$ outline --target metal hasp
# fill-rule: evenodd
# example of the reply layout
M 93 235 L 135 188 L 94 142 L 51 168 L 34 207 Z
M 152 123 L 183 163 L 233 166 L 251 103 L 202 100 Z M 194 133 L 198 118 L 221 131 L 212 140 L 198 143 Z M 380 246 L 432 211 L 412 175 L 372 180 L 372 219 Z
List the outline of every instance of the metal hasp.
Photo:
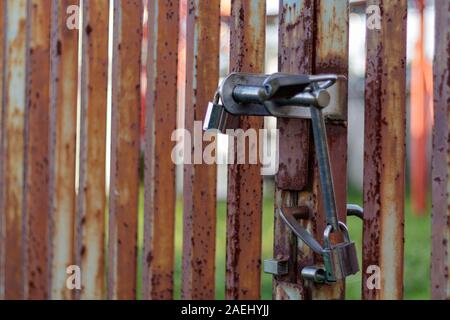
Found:
M 278 210 L 278 214 L 295 235 L 315 252 L 323 257 L 324 267 L 319 267 L 314 266 L 303 268 L 301 272 L 304 279 L 313 281 L 317 283 L 332 283 L 357 273 L 359 269 L 355 244 L 350 241 L 347 226 L 338 219 L 326 132 L 324 110 L 330 105 L 331 96 L 328 90 L 342 77 L 335 75 L 295 75 L 278 73 L 271 75 L 258 75 L 239 73 L 233 73 L 225 79 L 217 92 L 213 102 L 209 104 L 204 125 L 205 130 L 215 129 L 223 133 L 236 128 L 237 116 L 273 116 L 279 118 L 310 118 L 313 129 L 314 140 L 327 226 L 324 233 L 324 247 L 304 228 L 299 224 L 289 208 L 282 208 Z M 265 261 L 265 270 L 269 273 L 276 275 L 288 270 L 287 262 L 272 259 Z M 344 242 L 333 244 L 330 238 L 333 233 L 339 233 L 343 235 Z M 350 212 L 355 211 L 353 207 L 349 206 Z

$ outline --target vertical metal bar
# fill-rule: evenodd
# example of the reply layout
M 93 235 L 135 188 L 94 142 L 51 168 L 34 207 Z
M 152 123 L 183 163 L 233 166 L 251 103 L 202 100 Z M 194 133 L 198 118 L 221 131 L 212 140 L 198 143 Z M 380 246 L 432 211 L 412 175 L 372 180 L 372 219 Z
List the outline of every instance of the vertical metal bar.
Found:
M 171 141 L 171 136 L 176 129 L 177 113 L 177 70 L 179 19 L 179 1 L 148 0 L 149 14 L 148 35 L 147 79 L 146 128 L 145 169 L 145 201 L 143 290 L 145 299 L 173 299 L 173 277 L 175 258 L 174 238 L 176 189 L 175 180 L 175 165 L 171 157 L 175 143 Z
M 49 298 L 48 259 L 50 255 L 48 237 L 49 215 L 49 169 L 48 165 L 49 155 L 50 120 L 50 99 L 49 95 L 50 73 L 50 32 L 51 0 L 28 0 L 28 17 L 30 25 L 27 51 L 27 102 L 25 156 L 26 162 L 25 205 L 27 252 L 26 283 L 27 291 L 25 296 L 29 299 L 45 299 Z
M 262 227 L 262 198 L 263 190 L 260 164 L 234 164 L 229 166 L 228 179 L 227 233 L 226 298 L 235 300 L 256 299 L 260 298 Z M 232 72 L 264 73 L 265 47 L 266 8 L 265 1 L 253 0 L 232 0 L 231 13 L 231 32 L 230 45 L 231 53 L 230 60 Z M 240 117 L 240 127 L 244 130 L 255 130 L 256 136 L 263 127 L 263 117 Z M 249 142 L 249 146 L 244 146 L 246 154 L 245 159 L 249 160 L 249 153 L 253 150 L 259 154 L 259 137 L 255 142 Z M 237 157 L 237 148 L 233 148 L 235 160 Z M 235 144 L 236 137 L 232 137 Z
M 334 184 L 331 169 L 331 161 L 327 138 L 326 126 L 322 111 L 315 107 L 311 107 L 311 118 L 314 140 L 314 146 L 316 153 L 316 159 L 319 173 L 320 187 L 323 207 L 326 218 L 326 224 L 331 225 L 335 231 L 339 231 L 339 220 L 337 214 L 336 201 L 334 191 Z
M 200 164 L 195 154 L 203 155 L 202 130 L 202 123 L 209 100 L 213 97 L 218 85 L 219 67 L 220 21 L 220 0 L 190 0 L 188 4 L 187 35 L 186 82 L 186 104 L 185 127 L 194 141 L 196 152 L 189 147 L 185 149 L 185 155 L 190 152 L 191 164 L 185 164 L 184 181 L 184 213 L 182 298 L 187 299 L 213 299 L 215 288 L 214 283 L 215 257 L 216 213 L 216 165 Z
M 348 20 L 349 16 L 348 1 L 316 0 L 316 21 L 315 58 L 314 74 L 321 74 L 329 73 L 348 76 L 349 29 Z M 326 120 L 326 126 L 330 161 L 335 193 L 337 216 L 340 221 L 346 222 L 347 184 L 347 107 L 348 86 L 347 81 L 340 80 L 337 84 L 337 97 L 333 103 L 338 103 L 343 113 L 342 118 L 338 121 Z M 326 217 L 322 191 L 319 185 L 319 174 L 318 163 L 316 159 L 314 172 L 313 191 L 315 201 L 316 223 L 316 234 L 319 239 L 323 238 Z M 344 281 L 331 286 L 315 286 L 312 295 L 312 299 L 341 299 L 345 298 Z
M 381 20 L 381 29 L 367 29 L 367 65 L 365 103 L 365 146 L 364 181 L 364 205 L 365 219 L 364 223 L 363 272 L 363 299 L 401 299 L 403 295 L 404 211 L 405 189 L 405 124 L 406 30 L 407 0 L 395 1 L 379 0 L 369 1 L 368 5 L 380 6 Z M 381 288 L 377 290 L 366 284 L 372 274 L 364 272 L 372 265 L 379 267 L 381 272 Z
M 348 72 L 348 1 L 331 1 L 327 0 L 305 1 L 282 1 L 280 9 L 280 68 L 282 72 L 304 73 L 309 74 L 334 73 L 346 76 Z M 280 132 L 280 170 L 277 177 L 276 208 L 283 206 L 291 206 L 308 207 L 312 214 L 310 220 L 299 221 L 306 228 L 312 231 L 318 239 L 322 239 L 326 221 L 325 207 L 322 199 L 318 162 L 310 152 L 314 147 L 314 141 L 311 137 L 310 120 L 278 120 Z M 275 277 L 274 286 L 274 295 L 276 299 L 335 299 L 344 297 L 344 289 L 343 282 L 329 286 L 317 285 L 310 283 L 305 283 L 300 274 L 302 268 L 320 262 L 320 258 L 314 255 L 308 247 L 299 240 L 298 243 L 276 213 L 275 220 L 275 258 L 289 260 L 289 274 Z M 344 119 L 339 121 L 327 121 L 327 132 L 331 171 L 335 186 L 336 209 L 340 221 L 345 221 L 347 179 L 346 175 L 347 129 L 345 118 L 347 99 L 347 83 L 340 83 L 338 90 L 339 100 L 335 102 L 342 104 L 340 109 L 344 111 Z M 295 178 L 300 175 L 301 179 Z
M 4 124 L 3 120 L 4 116 L 4 85 L 5 63 L 5 42 L 6 26 L 5 22 L 6 6 L 5 1 L 1 1 L 0 4 L 0 299 L 4 299 L 4 275 L 5 243 L 4 238 L 5 234 L 4 225 L 4 209 L 3 205 L 4 193 L 4 174 L 3 165 L 4 161 L 3 152 L 3 132 Z
M 432 192 L 433 209 L 432 216 L 432 250 L 431 273 L 431 291 L 432 299 L 439 299 L 441 300 L 450 299 L 450 282 L 449 275 L 450 257 L 449 253 L 450 249 L 450 242 L 449 212 L 448 210 L 450 202 L 449 195 L 449 177 L 450 159 L 449 136 L 450 80 L 450 32 L 449 28 L 450 22 L 450 0 L 435 1 L 435 12 L 436 18 L 435 26 L 436 42 L 434 64 L 434 127 L 433 131 Z
M 126 1 L 114 0 L 113 68 L 112 107 L 111 166 L 109 232 L 108 299 L 134 299 L 136 295 L 137 273 L 137 225 L 139 186 L 140 132 L 140 82 L 143 4 L 142 0 L 132 0 Z
M 83 0 L 83 15 L 81 61 L 81 79 L 80 83 L 81 99 L 80 136 L 79 194 L 77 202 L 77 226 L 76 261 L 83 271 L 82 289 L 80 299 L 102 299 L 106 297 L 105 253 L 105 207 L 106 197 L 105 190 L 106 134 L 108 63 L 109 1 L 101 0 Z
M 306 202 L 310 197 L 310 192 L 304 192 L 302 198 L 302 190 L 306 190 L 310 177 L 308 169 L 310 152 L 310 122 L 305 120 L 278 119 L 279 139 L 279 171 L 276 177 L 275 207 L 274 244 L 274 258 L 279 259 L 288 259 L 289 267 L 289 274 L 282 276 L 276 276 L 274 280 L 273 293 L 275 299 L 307 299 L 310 295 L 307 289 L 303 287 L 302 279 L 300 273 L 300 266 L 305 266 L 313 260 L 313 252 L 294 236 L 277 213 L 278 209 L 285 205 L 292 206 L 299 204 L 299 199 Z M 281 72 L 311 74 L 313 70 L 314 40 L 314 1 L 292 0 L 284 0 L 280 2 L 279 31 L 279 67 Z M 310 229 L 312 225 L 307 221 L 299 221 L 304 227 Z
M 74 263 L 74 236 L 76 196 L 75 191 L 75 185 L 77 110 L 78 66 L 78 29 L 69 29 L 67 25 L 68 19 L 77 18 L 77 16 L 67 16 L 67 9 L 76 9 L 79 4 L 79 0 L 52 0 L 51 67 L 50 102 L 51 115 L 50 134 L 50 184 L 51 210 L 50 237 L 52 257 L 50 269 L 51 275 L 51 299 L 72 299 L 72 292 L 67 289 L 66 281 L 67 277 L 66 268 Z M 70 10 L 71 14 L 76 14 L 76 11 Z
M 4 271 L 5 299 L 24 299 L 24 249 L 23 234 L 25 221 L 23 217 L 24 163 L 24 142 L 26 94 L 26 48 L 27 0 L 9 0 L 5 2 L 7 15 L 6 20 L 7 27 L 6 34 L 4 88 L 4 120 L 3 137 L 4 141 L 2 155 L 4 161 L 3 165 L 4 179 L 2 183 L 4 190 L 4 201 L 3 206 L 5 234 L 4 239 L 5 256 Z

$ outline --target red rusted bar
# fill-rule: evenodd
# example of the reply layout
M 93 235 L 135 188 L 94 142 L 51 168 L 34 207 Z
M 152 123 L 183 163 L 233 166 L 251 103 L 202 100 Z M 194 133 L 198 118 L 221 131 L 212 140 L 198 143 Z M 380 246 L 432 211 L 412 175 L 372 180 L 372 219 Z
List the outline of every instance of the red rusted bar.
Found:
M 114 0 L 113 65 L 112 100 L 111 169 L 109 227 L 108 299 L 136 299 L 137 272 L 137 227 L 139 184 L 140 134 L 140 86 L 143 0 L 118 1 Z
M 432 185 L 432 200 L 433 204 L 432 221 L 432 250 L 431 273 L 431 293 L 432 299 L 439 299 L 441 300 L 450 299 L 450 287 L 449 272 L 450 260 L 449 249 L 450 227 L 448 223 L 449 219 L 449 212 L 448 210 L 450 202 L 448 191 L 448 178 L 450 170 L 449 163 L 449 128 L 450 86 L 450 38 L 450 0 L 435 1 L 435 13 L 436 17 L 435 28 L 436 42 L 434 64 L 434 123 L 433 136 Z
M 275 299 L 290 299 L 295 300 L 308 298 L 310 294 L 303 286 L 299 268 L 312 262 L 312 252 L 301 242 L 297 243 L 297 239 L 277 214 L 278 208 L 285 205 L 289 207 L 297 205 L 302 191 L 306 189 L 310 177 L 308 172 L 310 147 L 310 124 L 308 120 L 298 120 L 278 119 L 279 139 L 279 171 L 276 177 L 275 205 L 274 258 L 281 260 L 288 260 L 289 266 L 289 274 L 281 276 L 275 276 L 274 280 L 273 293 Z M 281 72 L 311 74 L 313 70 L 314 20 L 314 1 L 292 0 L 283 0 L 280 4 L 279 25 L 279 67 Z M 311 223 L 307 221 L 302 221 L 303 226 L 310 228 Z M 306 197 L 301 200 L 305 200 L 309 198 L 309 192 Z
M 364 299 L 401 299 L 403 295 L 404 212 L 405 188 L 405 122 L 406 32 L 407 0 L 395 1 L 377 0 L 368 2 L 368 5 L 380 6 L 380 28 L 367 28 L 367 60 L 365 104 L 365 144 L 364 167 L 364 210 L 365 216 L 363 238 L 363 275 L 362 290 Z M 378 270 L 382 273 L 377 275 L 367 270 Z M 377 288 L 377 277 L 379 277 L 381 287 Z
M 280 11 L 280 67 L 282 72 L 314 74 L 333 73 L 346 76 L 348 72 L 348 1 L 335 1 L 317 0 L 315 1 L 283 1 Z M 283 120 L 279 119 L 280 139 L 280 170 L 277 176 L 276 207 L 285 206 L 309 207 L 311 219 L 298 221 L 314 233 L 316 238 L 322 241 L 325 225 L 325 215 L 322 203 L 317 164 L 315 160 L 310 160 L 310 153 L 313 149 L 309 120 Z M 276 299 L 335 299 L 344 297 L 344 282 L 326 286 L 307 283 L 301 278 L 300 272 L 303 267 L 321 263 L 319 257 L 313 255 L 310 249 L 302 242 L 297 242 L 282 220 L 276 214 L 275 223 L 275 258 L 281 260 L 289 259 L 289 274 L 275 277 L 274 286 L 274 295 Z M 347 82 L 340 82 L 337 91 L 337 99 L 332 103 L 338 103 L 341 114 L 338 120 L 327 120 L 327 129 L 332 171 L 334 181 L 339 219 L 344 222 L 346 214 L 347 177 L 346 179 L 347 154 Z
M 78 29 L 68 29 L 67 22 L 73 23 L 77 17 L 78 0 L 52 0 L 51 71 L 50 98 L 51 121 L 50 126 L 50 191 L 51 207 L 50 242 L 52 257 L 50 269 L 51 275 L 51 299 L 72 299 L 72 291 L 68 290 L 66 282 L 68 276 L 66 272 L 67 267 L 74 264 L 74 234 L 76 197 L 75 190 L 76 142 L 77 120 L 78 58 Z
M 24 258 L 25 254 L 24 249 L 23 232 L 25 228 L 25 220 L 23 216 L 24 163 L 24 140 L 26 97 L 26 45 L 27 23 L 27 0 L 9 0 L 5 2 L 7 15 L 7 23 L 5 51 L 4 97 L 3 142 L 2 156 L 4 160 L 3 167 L 3 178 L 2 185 L 4 196 L 2 212 L 4 213 L 4 261 L 4 282 L 6 299 L 21 299 L 25 297 L 24 277 L 25 269 Z
M 83 271 L 81 299 L 104 299 L 106 295 L 105 254 L 105 204 L 106 200 L 105 187 L 106 137 L 108 61 L 109 1 L 101 0 L 84 0 L 82 10 L 83 16 L 81 62 L 81 101 L 80 140 L 79 191 L 77 211 L 77 226 L 76 261 Z
M 27 263 L 26 267 L 26 298 L 31 299 L 45 299 L 49 298 L 48 258 L 50 254 L 48 238 L 49 212 L 49 167 L 50 105 L 49 91 L 50 77 L 50 32 L 51 0 L 28 0 L 29 40 L 27 59 L 27 101 L 25 154 L 26 164 L 25 202 L 26 230 Z
M 226 280 L 226 298 L 236 300 L 260 299 L 262 227 L 262 196 L 263 192 L 261 170 L 261 164 L 234 164 L 229 167 L 228 185 L 227 226 L 227 257 Z M 230 45 L 231 53 L 230 60 L 232 72 L 263 73 L 265 60 L 265 22 L 266 8 L 265 3 L 258 0 L 232 0 L 231 7 L 231 34 Z M 240 127 L 244 130 L 251 129 L 256 130 L 255 138 L 259 135 L 259 130 L 263 128 L 263 117 L 240 117 Z M 249 161 L 249 153 L 253 151 L 258 152 L 259 158 L 259 138 L 247 145 L 245 161 Z M 237 148 L 233 148 L 235 153 L 233 158 L 237 158 Z
M 5 248 L 4 237 L 4 212 L 3 208 L 4 188 L 4 178 L 3 165 L 4 161 L 3 154 L 3 127 L 4 129 L 3 116 L 4 111 L 3 109 L 4 105 L 3 101 L 4 95 L 4 89 L 3 91 L 5 64 L 4 66 L 5 50 L 5 33 L 6 29 L 5 20 L 6 5 L 5 1 L 1 1 L 0 4 L 0 104 L 1 102 L 0 109 L 0 299 L 4 299 L 4 258 L 5 260 L 4 252 Z
M 176 144 L 171 141 L 172 133 L 176 130 L 177 112 L 177 91 L 179 11 L 179 1 L 149 0 L 148 5 L 149 19 L 148 28 L 147 89 L 145 173 L 144 267 L 143 272 L 143 291 L 145 299 L 173 299 L 173 277 L 175 258 L 174 235 L 176 190 L 175 179 L 175 164 L 171 158 L 172 150 Z
M 194 150 L 189 147 L 185 151 L 185 155 L 190 152 L 192 164 L 185 164 L 184 181 L 184 213 L 182 297 L 186 299 L 213 299 L 215 288 L 215 262 L 216 210 L 216 165 L 195 164 Z M 219 67 L 220 19 L 220 0 L 190 0 L 188 4 L 187 34 L 186 83 L 186 102 L 185 129 L 189 131 L 198 154 L 202 154 L 202 124 L 208 103 L 213 97 L 218 85 Z M 194 133 L 195 121 L 197 121 L 197 129 Z

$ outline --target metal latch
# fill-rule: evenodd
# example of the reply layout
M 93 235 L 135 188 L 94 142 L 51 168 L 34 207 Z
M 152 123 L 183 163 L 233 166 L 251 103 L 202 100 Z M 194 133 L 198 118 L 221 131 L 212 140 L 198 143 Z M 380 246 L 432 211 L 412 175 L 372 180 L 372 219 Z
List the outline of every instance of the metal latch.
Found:
M 323 115 L 334 120 L 344 119 L 345 112 L 341 109 L 343 104 L 339 95 L 339 87 L 343 85 L 345 77 L 334 75 L 294 75 L 279 73 L 268 75 L 258 75 L 242 73 L 231 73 L 221 84 L 213 101 L 209 104 L 206 118 L 204 124 L 204 130 L 217 129 L 224 134 L 227 129 L 236 129 L 237 122 L 232 120 L 230 116 L 238 116 L 242 115 L 251 116 L 271 116 L 281 118 L 303 118 L 312 119 L 310 109 L 305 107 L 315 106 L 323 110 Z M 217 124 L 222 118 L 221 126 Z M 221 98 L 222 103 L 218 104 Z
M 324 116 L 324 112 L 330 104 L 331 95 L 328 90 L 343 78 L 336 75 L 295 75 L 278 73 L 271 75 L 258 75 L 239 73 L 234 73 L 225 79 L 215 96 L 214 100 L 209 106 L 204 125 L 205 130 L 216 129 L 224 133 L 229 129 L 236 129 L 238 122 L 236 116 L 271 116 L 283 118 L 310 118 L 312 122 L 314 140 L 327 226 L 324 233 L 324 247 L 305 229 L 298 222 L 287 210 L 280 209 L 278 213 L 295 235 L 303 241 L 315 252 L 321 255 L 323 259 L 323 267 L 314 266 L 303 268 L 301 272 L 304 278 L 319 283 L 332 283 L 358 272 L 359 268 L 355 244 L 350 241 L 348 230 L 345 224 L 338 220 L 334 189 L 329 156 Z M 287 273 L 287 261 L 270 260 L 265 263 L 265 271 L 280 275 Z M 345 240 L 341 243 L 332 243 L 329 236 L 333 233 L 342 233 Z M 329 110 L 329 115 L 339 117 L 338 113 Z M 353 213 L 359 212 L 355 208 L 351 208 Z

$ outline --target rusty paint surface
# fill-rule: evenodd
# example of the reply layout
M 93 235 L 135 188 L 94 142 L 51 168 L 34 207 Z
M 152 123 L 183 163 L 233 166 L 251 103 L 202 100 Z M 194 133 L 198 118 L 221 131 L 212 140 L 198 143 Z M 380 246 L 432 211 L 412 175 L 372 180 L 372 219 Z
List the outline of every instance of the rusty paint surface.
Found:
M 179 1 L 149 0 L 148 49 L 147 72 L 148 85 L 147 96 L 146 121 L 145 189 L 144 256 L 143 281 L 144 299 L 173 299 L 173 279 L 175 254 L 174 239 L 176 187 L 175 182 L 175 165 L 171 158 L 172 151 L 175 145 L 171 138 L 173 132 L 176 128 L 177 110 L 177 93 L 179 10 Z
M 333 73 L 346 76 L 348 72 L 348 1 L 283 1 L 280 14 L 280 68 L 282 72 L 313 74 Z M 325 214 L 321 198 L 317 163 L 313 154 L 314 146 L 309 120 L 279 120 L 280 138 L 280 171 L 277 178 L 276 207 L 285 206 L 306 206 L 313 214 L 309 221 L 298 221 L 322 242 L 325 225 Z M 303 267 L 321 263 L 321 258 L 316 255 L 301 241 L 297 242 L 276 213 L 275 218 L 275 248 L 274 253 L 276 258 L 289 258 L 290 264 L 288 275 L 274 278 L 274 298 L 285 299 L 292 297 L 303 299 L 338 299 L 344 297 L 344 282 L 328 286 L 316 285 L 303 281 L 300 274 Z M 327 123 L 328 141 L 334 181 L 339 220 L 345 221 L 346 212 L 347 162 L 347 127 L 346 122 L 347 82 L 339 86 L 339 108 L 344 111 L 343 120 Z M 285 293 L 286 283 L 295 284 L 295 295 Z M 291 173 L 287 176 L 283 168 L 288 168 Z
M 24 249 L 23 234 L 25 223 L 23 216 L 24 162 L 24 140 L 26 97 L 26 42 L 27 0 L 9 0 L 4 3 L 8 13 L 6 17 L 8 27 L 6 32 L 4 94 L 3 145 L 2 156 L 4 160 L 3 167 L 4 174 L 2 184 L 4 195 L 3 208 L 4 220 L 4 282 L 6 299 L 24 299 Z
M 441 300 L 450 299 L 450 283 L 449 277 L 450 255 L 450 244 L 449 207 L 450 203 L 449 192 L 450 153 L 449 140 L 449 126 L 450 88 L 450 32 L 449 28 L 450 22 L 450 0 L 435 2 L 436 24 L 436 43 L 434 67 L 434 128 L 433 135 L 432 186 L 433 207 L 432 218 L 432 236 L 431 289 L 432 299 L 439 299 Z
M 229 165 L 228 180 L 227 235 L 226 298 L 234 300 L 260 299 L 262 227 L 262 180 L 260 164 L 242 164 Z M 232 72 L 264 73 L 265 43 L 265 24 L 266 6 L 258 0 L 232 0 L 231 15 L 231 35 L 230 44 L 231 54 L 230 59 Z M 252 129 L 258 130 L 263 128 L 263 117 L 241 117 L 240 126 L 243 130 Z M 259 142 L 257 138 L 254 145 L 246 145 L 246 158 L 249 162 L 249 150 L 259 151 Z M 234 148 L 234 156 L 237 160 L 237 148 Z
M 51 111 L 50 167 L 51 213 L 50 236 L 52 259 L 50 269 L 51 275 L 51 299 L 72 299 L 72 293 L 67 288 L 66 282 L 67 278 L 66 268 L 74 263 L 74 236 L 75 214 L 75 167 L 77 112 L 78 50 L 78 30 L 71 30 L 67 28 L 66 11 L 69 6 L 78 5 L 78 0 L 52 0 L 51 65 L 50 105 Z
M 287 72 L 305 74 L 311 74 L 313 69 L 313 47 L 314 37 L 313 33 L 314 25 L 314 1 L 292 0 L 285 0 L 280 2 L 279 33 L 279 67 L 281 72 Z M 309 121 L 304 120 L 278 119 L 278 127 L 280 136 L 279 141 L 279 152 L 280 158 L 279 167 L 279 171 L 276 177 L 276 184 L 279 189 L 287 190 L 300 191 L 304 189 L 308 183 L 308 179 L 309 143 L 310 138 L 309 125 Z
M 134 299 L 136 295 L 137 271 L 137 225 L 139 186 L 140 130 L 140 82 L 143 2 L 139 0 L 120 1 L 114 0 L 113 69 L 112 102 L 112 130 L 110 200 L 109 229 L 108 299 Z
M 184 215 L 182 297 L 186 299 L 213 299 L 215 288 L 215 262 L 216 210 L 216 166 L 204 164 L 185 165 L 184 178 Z M 186 104 L 185 127 L 193 137 L 198 134 L 197 141 L 197 147 L 201 149 L 201 125 L 199 132 L 194 132 L 194 121 L 203 121 L 208 103 L 213 97 L 218 85 L 219 69 L 220 15 L 220 0 L 189 0 L 188 5 L 187 32 L 186 85 Z
M 77 211 L 77 236 L 76 259 L 83 272 L 81 299 L 104 299 L 106 295 L 105 254 L 105 204 L 106 200 L 105 189 L 106 134 L 108 59 L 109 1 L 99 0 L 85 0 L 83 4 L 82 49 L 81 54 L 81 102 L 79 183 L 80 187 Z
M 48 239 L 49 211 L 49 161 L 50 99 L 49 95 L 50 73 L 50 32 L 51 0 L 33 0 L 28 2 L 28 18 L 30 22 L 29 37 L 29 44 L 27 56 L 27 119 L 25 155 L 26 162 L 25 214 L 27 221 L 27 238 L 26 295 L 27 299 L 47 299 L 49 295 L 48 265 L 47 260 L 50 253 Z
M 405 188 L 405 82 L 406 54 L 406 32 L 407 0 L 399 1 L 370 1 L 370 5 L 379 5 L 381 9 L 381 30 L 367 30 L 367 54 L 365 122 L 364 188 L 364 204 L 365 220 L 364 224 L 363 271 L 371 265 L 379 266 L 381 270 L 381 290 L 370 290 L 366 285 L 370 273 L 363 272 L 363 299 L 401 299 L 403 294 L 404 210 Z
M 4 122 L 3 124 L 4 111 L 3 106 L 4 108 L 4 80 L 5 60 L 4 62 L 5 54 L 5 36 L 6 26 L 5 21 L 6 5 L 3 0 L 0 4 L 0 104 L 1 102 L 0 109 L 0 299 L 4 299 L 4 258 L 5 260 L 4 252 L 5 248 L 4 237 L 5 232 L 4 227 L 3 201 L 4 195 L 4 182 L 3 162 L 4 162 L 2 150 L 3 150 L 3 134 Z

